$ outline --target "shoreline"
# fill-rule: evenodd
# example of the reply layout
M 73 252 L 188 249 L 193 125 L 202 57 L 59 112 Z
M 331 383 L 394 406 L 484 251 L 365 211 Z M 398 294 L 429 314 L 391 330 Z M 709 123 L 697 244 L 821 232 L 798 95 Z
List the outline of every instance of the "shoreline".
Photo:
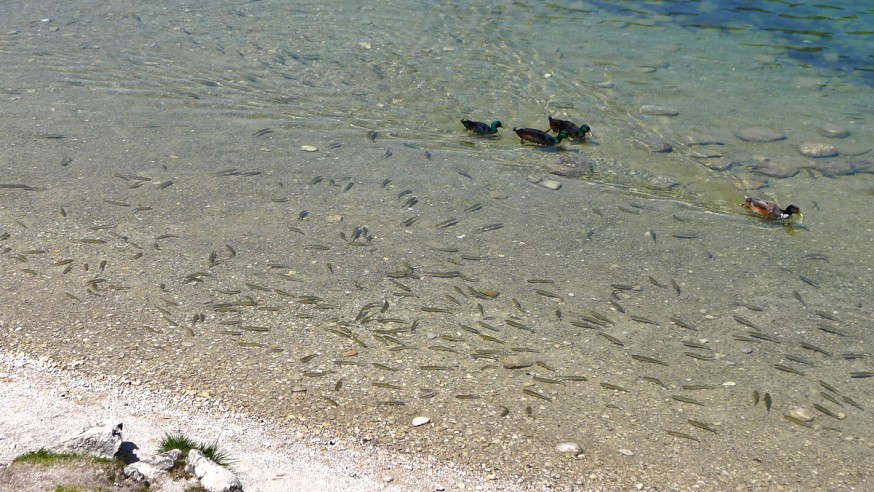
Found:
M 104 375 L 83 375 L 61 369 L 46 358 L 36 359 L 23 354 L 12 355 L 0 350 L 0 402 L 6 414 L 0 424 L 0 467 L 5 467 L 17 456 L 35 450 L 94 425 L 120 422 L 124 423 L 124 441 L 136 445 L 134 453 L 140 457 L 154 455 L 164 433 L 180 431 L 194 439 L 204 441 L 217 440 L 220 447 L 228 451 L 232 461 L 229 467 L 249 492 L 294 490 L 312 492 L 340 490 L 371 491 L 442 490 L 515 490 L 515 486 L 501 483 L 493 477 L 478 476 L 456 467 L 393 454 L 387 450 L 337 437 L 327 437 L 300 430 L 285 436 L 288 430 L 265 420 L 223 409 L 206 399 L 166 394 L 117 382 Z

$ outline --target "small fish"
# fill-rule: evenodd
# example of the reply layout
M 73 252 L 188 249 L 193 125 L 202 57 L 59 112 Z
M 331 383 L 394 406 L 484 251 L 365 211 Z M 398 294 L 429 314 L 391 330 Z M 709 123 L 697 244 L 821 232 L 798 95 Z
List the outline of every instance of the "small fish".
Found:
M 663 388 L 668 390 L 668 386 L 663 382 L 657 378 L 648 376 L 641 376 L 641 379 L 643 379 L 647 381 L 662 387 Z
M 710 425 L 706 423 L 691 419 L 686 420 L 690 425 L 713 433 L 717 433 L 716 429 Z
M 527 389 L 523 389 L 522 392 L 527 395 L 532 397 L 541 399 L 547 401 L 552 401 L 552 398 L 549 397 L 533 390 Z
M 700 442 L 698 438 L 682 432 L 667 430 L 666 432 L 670 435 L 674 437 L 691 440 L 696 442 Z
M 680 327 L 693 331 L 699 331 L 695 327 L 686 322 L 679 318 L 675 317 L 670 317 L 670 321 Z
M 672 399 L 682 402 L 696 405 L 701 406 L 705 406 L 705 403 L 702 402 L 698 400 L 680 395 L 671 395 Z
M 641 316 L 633 316 L 633 315 L 629 318 L 634 321 L 645 324 L 649 324 L 657 326 L 659 326 L 659 323 L 655 321 L 645 317 Z
M 603 382 L 599 384 L 604 388 L 610 390 L 624 392 L 628 392 L 629 390 L 621 386 L 616 385 L 609 383 Z
M 765 392 L 764 395 L 763 399 L 766 409 L 767 413 L 770 413 L 771 408 L 772 404 L 772 398 L 770 394 L 771 393 Z
M 824 414 L 836 419 L 840 419 L 840 417 L 829 409 L 821 405 L 814 403 L 813 405 L 815 409 L 816 409 Z
M 666 366 L 669 364 L 654 358 L 646 356 L 634 354 L 629 355 L 634 359 L 643 362 L 644 362 Z

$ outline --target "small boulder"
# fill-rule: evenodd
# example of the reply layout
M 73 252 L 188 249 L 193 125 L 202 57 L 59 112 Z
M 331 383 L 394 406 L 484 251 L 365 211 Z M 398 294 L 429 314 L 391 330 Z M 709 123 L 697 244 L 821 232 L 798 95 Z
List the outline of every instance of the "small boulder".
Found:
M 243 488 L 238 478 L 230 471 L 211 460 L 205 456 L 198 449 L 191 449 L 186 459 L 186 472 L 190 473 L 199 479 L 203 488 L 208 492 L 242 492 Z
M 108 459 L 113 459 L 120 450 L 122 442 L 122 422 L 114 425 L 97 426 L 86 430 L 80 434 L 64 439 L 48 447 L 48 450 L 59 453 L 66 453 L 83 454 Z

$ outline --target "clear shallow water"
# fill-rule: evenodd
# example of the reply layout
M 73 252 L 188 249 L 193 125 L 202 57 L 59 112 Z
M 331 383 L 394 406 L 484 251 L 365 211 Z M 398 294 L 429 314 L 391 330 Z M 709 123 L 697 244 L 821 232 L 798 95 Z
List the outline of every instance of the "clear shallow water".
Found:
M 871 201 L 870 174 L 847 172 L 868 162 L 870 89 L 856 73 L 800 64 L 771 32 L 678 28 L 666 19 L 599 10 L 593 5 L 487 4 L 336 6 L 255 4 L 128 5 L 19 11 L 17 5 L 3 5 L 4 124 L 2 183 L 33 185 L 35 189 L 3 188 L 3 264 L 10 282 L 3 295 L 4 348 L 26 350 L 185 394 L 201 394 L 287 422 L 372 440 L 407 453 L 422 449 L 440 458 L 525 476 L 529 484 L 571 484 L 586 476 L 647 465 L 637 478 L 654 483 L 731 483 L 765 487 L 755 469 L 779 482 L 837 488 L 870 479 L 871 378 L 852 378 L 849 373 L 871 371 L 871 233 L 864 211 Z M 592 125 L 588 142 L 550 150 L 519 146 L 512 126 L 544 127 L 548 113 Z M 787 228 L 751 219 L 737 206 L 745 192 L 799 204 L 805 223 Z M 699 132 L 722 144 L 705 147 L 738 163 L 723 172 L 683 137 Z M 462 131 L 460 117 L 505 122 L 497 138 L 477 138 Z M 772 143 L 743 142 L 733 134 L 756 125 L 777 130 L 788 138 Z M 833 143 L 842 155 L 828 159 L 804 159 L 797 148 L 804 141 Z M 562 161 L 593 166 L 583 179 L 555 178 L 545 169 Z M 585 460 L 558 459 L 551 447 L 564 440 L 580 441 L 588 451 Z M 797 406 L 813 411 L 818 429 L 803 428 L 781 418 Z M 671 153 L 652 153 L 634 144 L 656 136 L 674 145 Z M 674 107 L 675 117 L 641 115 L 644 103 Z M 503 358 L 514 353 L 531 359 L 528 369 L 503 369 Z M 847 128 L 851 136 L 837 140 L 819 135 L 825 123 Z M 417 433 L 407 423 L 417 414 L 431 415 L 435 424 Z M 752 391 L 774 395 L 771 412 L 751 403 Z M 847 414 L 841 421 L 817 412 L 813 403 Z M 531 182 L 544 178 L 562 182 L 557 192 Z M 761 173 L 767 163 L 778 163 L 782 179 Z M 712 425 L 717 434 L 690 425 L 689 418 Z M 373 239 L 350 239 L 364 225 Z M 592 326 L 593 310 L 610 321 Z M 671 395 L 698 399 L 704 406 L 682 402 Z M 804 375 L 782 372 L 775 364 L 799 369 Z

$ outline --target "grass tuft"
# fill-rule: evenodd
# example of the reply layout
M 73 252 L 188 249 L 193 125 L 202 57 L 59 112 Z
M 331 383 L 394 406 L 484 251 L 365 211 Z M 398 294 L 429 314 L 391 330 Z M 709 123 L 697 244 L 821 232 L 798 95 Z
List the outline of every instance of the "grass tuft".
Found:
M 189 438 L 180 432 L 172 434 L 165 434 L 158 448 L 159 453 L 167 452 L 173 449 L 178 449 L 182 451 L 182 456 L 186 457 L 191 449 L 197 449 L 205 456 L 221 466 L 226 466 L 232 462 L 227 452 L 219 448 L 217 440 L 210 443 L 201 442 L 197 442 Z
M 112 463 L 114 460 L 105 459 L 82 454 L 68 453 L 57 453 L 41 448 L 41 449 L 23 454 L 13 459 L 13 463 L 28 463 L 42 465 L 52 465 L 57 463 L 75 461 L 93 461 L 101 463 Z

